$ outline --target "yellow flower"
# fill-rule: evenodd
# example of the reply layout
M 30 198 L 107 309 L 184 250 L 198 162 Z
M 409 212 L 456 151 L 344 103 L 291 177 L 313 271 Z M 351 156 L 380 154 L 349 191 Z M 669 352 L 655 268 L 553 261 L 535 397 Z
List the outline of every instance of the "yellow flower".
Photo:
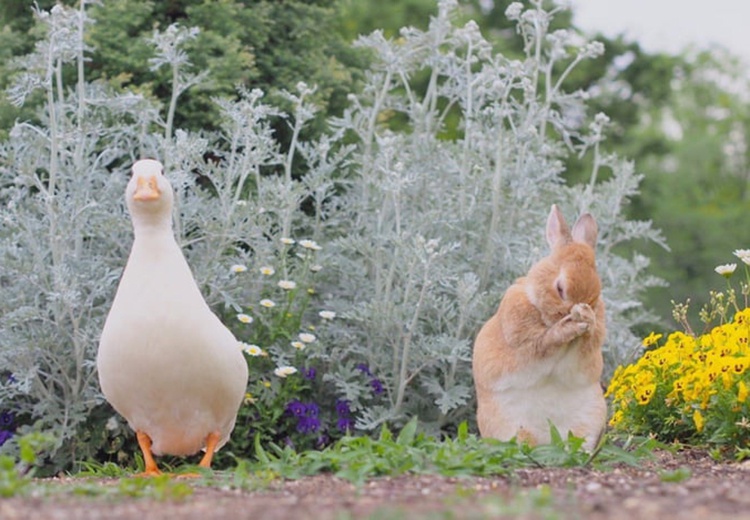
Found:
M 735 314 L 735 322 L 740 325 L 745 324 L 750 324 L 750 307 L 748 307 Z
M 654 380 L 654 374 L 649 370 L 640 370 L 635 377 L 635 386 L 639 387 L 643 387 L 651 385 Z
M 251 393 L 247 393 L 245 394 L 244 403 L 247 404 L 253 404 L 257 401 L 256 400 L 252 395 Z
M 663 335 L 652 332 L 651 334 L 645 338 L 644 338 L 642 343 L 644 347 L 649 347 L 656 344 L 657 343 L 659 339 L 661 339 Z
M 609 422 L 609 426 L 614 427 L 621 423 L 624 417 L 624 412 L 621 410 L 617 410 L 613 415 L 610 420 Z
M 704 419 L 700 411 L 696 410 L 693 415 L 693 420 L 695 424 L 697 432 L 701 432 L 703 430 L 704 424 Z
M 747 400 L 748 394 L 748 389 L 744 381 L 739 381 L 738 385 L 738 389 L 737 400 L 739 403 L 743 403 Z
M 644 405 L 648 404 L 651 400 L 655 392 L 656 388 L 656 384 L 648 384 L 638 388 L 636 393 L 636 397 L 639 405 Z
M 745 357 L 732 358 L 732 370 L 734 374 L 740 375 L 744 373 L 750 363 L 750 357 L 745 356 Z
M 683 377 L 678 379 L 673 382 L 673 387 L 672 391 L 669 395 L 670 398 L 680 398 L 681 395 L 684 395 L 686 388 L 686 384 L 685 377 Z
M 665 346 L 679 350 L 686 349 L 690 349 L 694 348 L 695 342 L 695 338 L 684 333 L 677 331 L 670 334 L 668 338 Z

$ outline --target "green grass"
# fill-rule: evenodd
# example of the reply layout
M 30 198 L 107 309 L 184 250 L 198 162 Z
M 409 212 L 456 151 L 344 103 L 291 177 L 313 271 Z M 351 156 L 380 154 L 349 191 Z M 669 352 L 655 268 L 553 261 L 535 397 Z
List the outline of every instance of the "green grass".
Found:
M 590 454 L 582 449 L 583 440 L 573 437 L 564 439 L 554 431 L 552 444 L 533 448 L 515 443 L 483 439 L 469 433 L 466 424 L 461 425 L 455 437 L 442 440 L 416 433 L 417 425 L 414 420 L 405 426 L 396 437 L 387 428 L 383 428 L 378 438 L 362 437 L 346 437 L 325 450 L 298 453 L 289 448 L 255 445 L 257 460 L 253 462 L 245 461 L 244 471 L 251 474 L 255 471 L 269 471 L 281 478 L 295 479 L 323 472 L 330 473 L 358 485 L 373 477 L 399 475 L 407 473 L 422 474 L 437 474 L 450 477 L 465 476 L 490 476 L 507 475 L 517 468 L 530 467 L 566 467 L 589 466 L 604 468 L 621 463 L 635 465 L 653 450 L 655 442 L 650 440 L 630 441 L 621 447 L 606 437 L 594 453 Z
M 593 467 L 597 469 L 608 469 L 620 464 L 636 465 L 651 453 L 657 443 L 647 439 L 610 439 L 605 437 L 592 455 L 582 449 L 582 440 L 574 437 L 563 438 L 553 429 L 551 445 L 532 447 L 509 442 L 481 439 L 468 432 L 467 424 L 462 424 L 454 437 L 440 440 L 417 432 L 417 421 L 411 421 L 396 436 L 385 426 L 377 437 L 347 437 L 322 451 L 296 452 L 290 448 L 273 445 L 263 446 L 256 438 L 254 458 L 237 458 L 235 467 L 229 470 L 210 471 L 192 466 L 179 466 L 177 471 L 165 465 L 161 467 L 176 474 L 187 472 L 198 473 L 200 477 L 193 479 L 171 478 L 167 475 L 153 478 L 132 477 L 143 469 L 141 460 L 136 468 L 124 468 L 112 463 L 85 462 L 80 465 L 81 469 L 63 482 L 32 478 L 36 454 L 44 447 L 39 438 L 20 439 L 21 455 L 18 459 L 7 455 L 0 456 L 0 497 L 23 496 L 33 491 L 35 495 L 52 495 L 62 492 L 85 496 L 115 498 L 141 497 L 159 500 L 178 500 L 191 495 L 197 486 L 261 491 L 280 479 L 292 480 L 327 472 L 359 486 L 371 478 L 409 474 L 430 474 L 451 477 L 486 477 L 511 475 L 515 469 L 533 467 Z M 102 479 L 112 479 L 111 483 L 102 483 Z M 665 474 L 666 479 L 679 477 Z

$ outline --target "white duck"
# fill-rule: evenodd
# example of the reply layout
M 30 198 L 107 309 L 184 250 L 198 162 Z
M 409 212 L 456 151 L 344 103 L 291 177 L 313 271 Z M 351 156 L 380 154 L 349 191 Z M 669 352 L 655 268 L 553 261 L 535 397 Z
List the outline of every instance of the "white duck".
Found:
M 104 326 L 98 351 L 97 364 L 100 384 L 105 397 L 134 430 L 145 461 L 145 475 L 160 474 L 152 454 L 190 455 L 205 449 L 200 466 L 210 467 L 213 454 L 228 440 L 245 393 L 248 371 L 246 362 L 236 339 L 211 311 L 203 298 L 173 233 L 172 222 L 173 189 L 163 174 L 163 165 L 155 160 L 140 160 L 133 165 L 131 178 L 126 189 L 126 200 L 133 224 L 135 239 L 111 309 Z

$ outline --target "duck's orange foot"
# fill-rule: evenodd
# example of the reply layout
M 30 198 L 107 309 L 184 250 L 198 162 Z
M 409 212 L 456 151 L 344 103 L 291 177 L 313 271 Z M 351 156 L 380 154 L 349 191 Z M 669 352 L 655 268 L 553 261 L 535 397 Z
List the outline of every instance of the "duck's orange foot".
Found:
M 156 477 L 164 474 L 159 470 L 154 458 L 151 450 L 152 442 L 151 438 L 144 432 L 140 430 L 136 432 L 136 437 L 143 454 L 145 468 L 143 472 L 133 475 L 135 477 Z M 217 432 L 212 432 L 207 436 L 205 453 L 199 464 L 201 468 L 210 469 L 212 459 L 221 435 Z M 168 474 L 166 475 L 171 476 L 178 478 L 196 478 L 204 476 L 200 473 L 193 472 L 174 475 Z
M 210 469 L 212 459 L 219 441 L 220 440 L 220 436 L 219 432 L 212 432 L 207 436 L 206 441 L 206 450 L 204 455 L 202 459 L 199 464 L 200 467 L 206 468 Z
M 198 465 L 201 468 L 210 469 L 213 456 L 216 450 L 220 437 L 219 432 L 211 432 L 206 439 L 206 444 L 205 453 Z M 175 475 L 178 478 L 196 478 L 204 476 L 203 474 L 193 472 Z
M 144 432 L 139 430 L 136 433 L 137 440 L 143 454 L 145 468 L 143 472 L 133 475 L 136 477 L 153 477 L 161 475 L 162 473 L 158 468 L 152 453 L 151 448 L 152 442 L 150 437 Z

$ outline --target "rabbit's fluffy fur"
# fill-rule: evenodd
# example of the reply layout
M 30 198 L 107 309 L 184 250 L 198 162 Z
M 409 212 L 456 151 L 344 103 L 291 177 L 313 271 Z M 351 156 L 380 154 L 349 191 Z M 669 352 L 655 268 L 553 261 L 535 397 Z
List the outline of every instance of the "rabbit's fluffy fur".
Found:
M 588 214 L 582 215 L 570 231 L 558 207 L 553 205 L 547 223 L 546 237 L 551 249 L 550 254 L 534 265 L 526 276 L 519 279 L 507 290 L 496 313 L 480 330 L 474 345 L 473 370 L 478 402 L 477 419 L 481 436 L 507 440 L 514 438 L 532 445 L 550 443 L 550 423 L 565 437 L 569 432 L 585 439 L 585 447 L 591 451 L 596 445 L 606 420 L 606 405 L 600 383 L 603 364 L 601 348 L 605 334 L 605 311 L 601 296 L 601 283 L 596 271 L 594 250 L 598 231 L 594 218 Z

